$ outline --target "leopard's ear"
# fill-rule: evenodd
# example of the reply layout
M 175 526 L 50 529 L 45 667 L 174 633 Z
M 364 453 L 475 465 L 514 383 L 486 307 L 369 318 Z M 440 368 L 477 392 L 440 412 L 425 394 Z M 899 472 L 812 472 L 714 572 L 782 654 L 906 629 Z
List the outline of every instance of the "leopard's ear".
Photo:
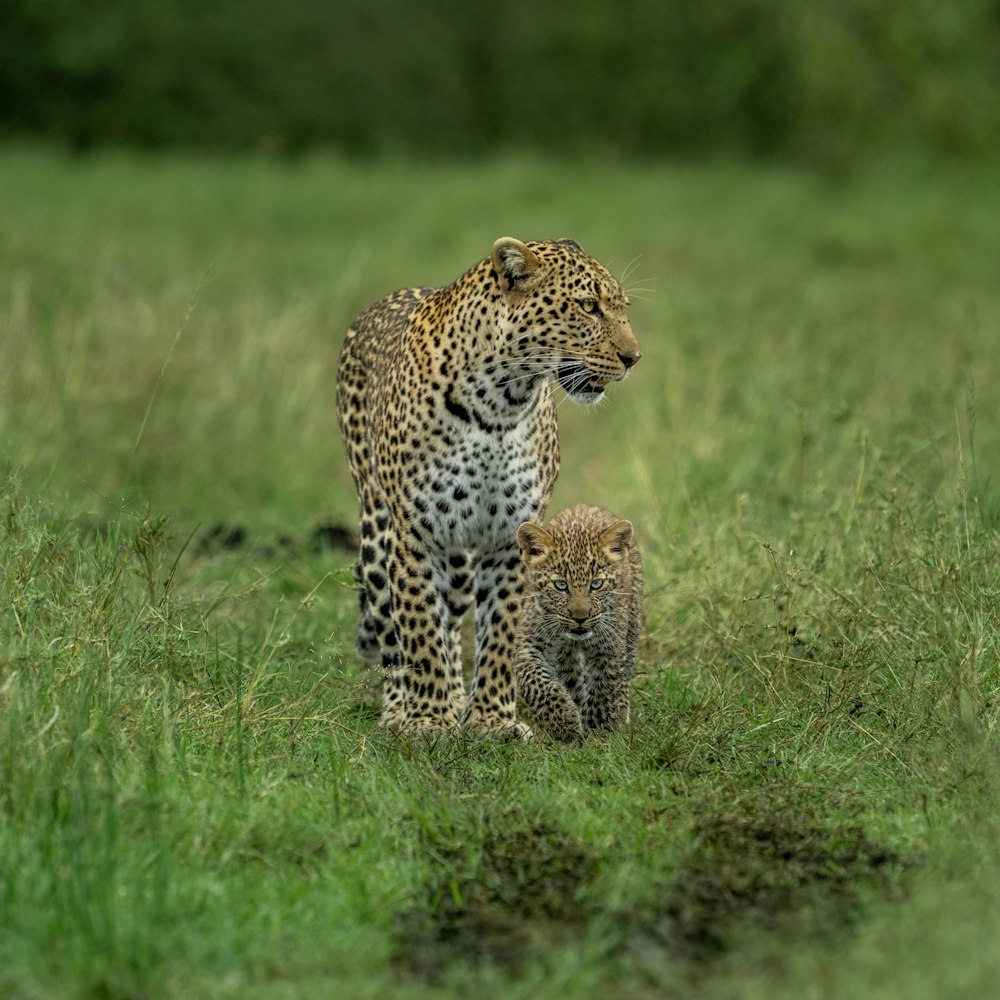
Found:
M 492 250 L 492 262 L 504 291 L 508 292 L 527 285 L 540 269 L 541 265 L 533 251 L 522 242 L 512 237 L 503 237 L 495 241 Z
M 528 567 L 534 566 L 543 561 L 552 550 L 553 542 L 552 536 L 540 525 L 530 522 L 525 522 L 518 527 L 516 534 L 516 539 L 520 550 L 522 562 Z
M 632 524 L 626 520 L 620 520 L 600 534 L 599 541 L 603 552 L 612 561 L 620 560 L 628 551 L 633 541 L 634 533 Z

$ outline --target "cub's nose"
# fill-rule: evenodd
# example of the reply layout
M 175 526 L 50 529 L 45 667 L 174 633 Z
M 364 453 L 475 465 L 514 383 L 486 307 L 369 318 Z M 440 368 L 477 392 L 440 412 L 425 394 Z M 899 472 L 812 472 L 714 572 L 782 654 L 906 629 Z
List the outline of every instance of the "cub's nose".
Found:
M 627 370 L 629 369 L 637 363 L 641 356 L 640 352 L 628 350 L 628 351 L 619 353 L 618 356 L 620 360 Z

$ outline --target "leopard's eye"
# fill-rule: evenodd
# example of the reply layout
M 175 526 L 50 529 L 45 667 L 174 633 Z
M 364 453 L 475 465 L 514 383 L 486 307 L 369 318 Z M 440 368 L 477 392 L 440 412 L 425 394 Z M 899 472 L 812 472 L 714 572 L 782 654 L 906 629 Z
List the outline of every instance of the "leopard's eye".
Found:
M 569 588 L 566 580 L 560 579 L 555 579 L 551 581 L 554 589 L 560 592 L 567 592 Z
M 599 311 L 599 305 L 596 299 L 590 298 L 579 299 L 578 303 L 581 309 L 588 314 L 597 314 Z
M 590 590 L 595 591 L 600 590 L 604 585 L 605 581 L 602 579 L 593 579 L 590 584 Z

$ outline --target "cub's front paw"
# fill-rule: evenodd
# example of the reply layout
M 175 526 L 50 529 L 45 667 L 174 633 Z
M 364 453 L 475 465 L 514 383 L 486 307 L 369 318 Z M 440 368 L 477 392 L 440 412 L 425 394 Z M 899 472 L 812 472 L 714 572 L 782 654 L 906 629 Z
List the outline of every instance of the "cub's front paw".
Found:
M 584 731 L 580 714 L 574 705 L 561 706 L 561 710 L 543 714 L 536 714 L 536 720 L 550 737 L 561 742 L 570 743 L 578 743 L 582 742 Z

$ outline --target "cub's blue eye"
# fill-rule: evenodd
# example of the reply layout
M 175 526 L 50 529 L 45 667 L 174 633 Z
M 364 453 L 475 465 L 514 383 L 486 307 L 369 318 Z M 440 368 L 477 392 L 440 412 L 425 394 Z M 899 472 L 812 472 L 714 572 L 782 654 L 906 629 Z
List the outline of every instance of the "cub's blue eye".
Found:
M 564 592 L 568 591 L 568 585 L 567 581 L 561 579 L 557 579 L 552 581 L 552 585 L 557 591 Z
M 590 590 L 595 591 L 600 590 L 604 585 L 605 581 L 602 579 L 593 579 L 590 584 Z
M 579 305 L 584 312 L 588 314 L 595 314 L 599 312 L 599 306 L 597 300 L 590 298 L 587 298 L 579 300 Z

